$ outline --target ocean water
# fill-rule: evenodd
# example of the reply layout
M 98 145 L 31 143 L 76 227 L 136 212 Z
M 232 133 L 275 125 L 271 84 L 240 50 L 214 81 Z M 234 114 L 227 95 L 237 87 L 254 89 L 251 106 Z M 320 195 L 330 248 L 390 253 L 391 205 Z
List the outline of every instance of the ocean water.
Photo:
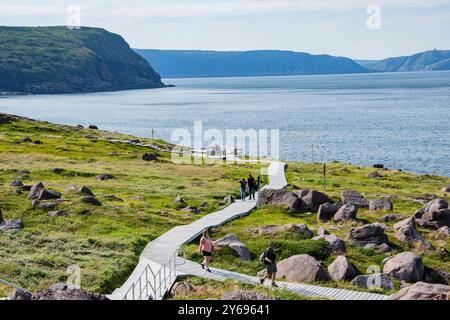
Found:
M 431 72 L 273 77 L 185 79 L 165 79 L 165 83 L 176 84 L 176 88 L 73 95 L 56 95 L 5 97 L 0 98 L 0 111 L 63 124 L 97 125 L 102 129 L 134 134 L 149 137 L 153 128 L 157 137 L 169 140 L 173 131 L 179 128 L 192 129 L 194 121 L 203 121 L 203 128 L 232 129 L 280 129 L 281 158 L 286 160 L 311 162 L 312 158 L 311 146 L 314 145 L 314 156 L 316 161 L 330 161 L 334 160 L 361 165 L 383 163 L 389 168 L 421 173 L 430 173 L 450 176 L 450 72 Z

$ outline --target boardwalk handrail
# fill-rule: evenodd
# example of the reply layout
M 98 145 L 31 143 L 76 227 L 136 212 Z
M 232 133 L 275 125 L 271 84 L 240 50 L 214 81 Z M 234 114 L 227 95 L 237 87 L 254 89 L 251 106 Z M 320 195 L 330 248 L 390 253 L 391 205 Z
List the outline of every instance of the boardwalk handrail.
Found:
M 23 296 L 26 297 L 31 297 L 32 293 L 22 288 L 7 281 L 1 278 L 0 279 L 0 283 L 1 283 L 16 290 L 18 294 Z
M 177 267 L 176 259 L 178 256 L 178 250 L 172 254 L 170 259 L 164 263 L 158 271 L 153 270 L 149 263 L 142 272 L 137 281 L 132 284 L 125 294 L 122 300 L 148 300 L 152 299 L 163 298 L 167 290 L 169 290 L 172 285 L 175 281 L 177 277 L 176 267 Z

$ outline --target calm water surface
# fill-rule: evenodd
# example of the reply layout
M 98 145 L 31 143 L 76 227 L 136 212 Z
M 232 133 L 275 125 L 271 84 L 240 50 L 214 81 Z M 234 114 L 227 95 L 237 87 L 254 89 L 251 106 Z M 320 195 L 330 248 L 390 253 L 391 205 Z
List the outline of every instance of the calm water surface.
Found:
M 311 161 L 311 144 L 315 149 L 315 158 L 318 162 L 335 160 L 363 165 L 382 162 L 390 168 L 422 173 L 432 173 L 450 176 L 450 72 L 422 72 L 418 73 L 397 73 L 375 74 L 275 77 L 191 79 L 166 79 L 165 82 L 175 84 L 177 88 L 74 95 L 57 95 L 13 97 L 0 97 L 0 111 L 58 123 L 81 125 L 97 124 L 101 129 L 135 134 L 141 136 L 150 136 L 151 128 L 155 129 L 156 136 L 169 140 L 175 128 L 192 128 L 194 121 L 201 120 L 205 129 L 211 128 L 226 129 L 280 129 L 281 158 L 294 161 Z

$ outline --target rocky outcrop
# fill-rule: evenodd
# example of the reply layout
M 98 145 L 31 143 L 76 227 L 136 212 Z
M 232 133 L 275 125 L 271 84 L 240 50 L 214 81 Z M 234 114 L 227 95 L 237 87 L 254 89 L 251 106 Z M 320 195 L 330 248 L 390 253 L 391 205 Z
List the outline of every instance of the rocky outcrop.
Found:
M 409 282 L 413 282 L 422 281 L 424 274 L 424 266 L 422 262 L 422 259 L 411 252 L 403 252 L 392 257 L 386 260 L 384 263 L 383 271 L 384 273 L 403 281 Z
M 335 235 L 333 234 L 328 235 L 324 234 L 326 235 L 317 236 L 311 239 L 313 240 L 317 240 L 324 239 L 326 243 L 325 250 L 327 254 L 331 254 L 332 253 L 338 255 L 342 255 L 346 253 L 346 246 L 344 241 Z
M 376 274 L 366 275 L 361 275 L 354 278 L 351 282 L 351 284 L 357 287 L 364 289 L 369 289 L 380 288 L 386 290 L 390 290 L 394 289 L 394 284 L 392 280 L 388 275 L 380 273 Z
M 259 208 L 267 206 L 277 206 L 282 207 L 288 211 L 294 213 L 300 212 L 304 211 L 306 206 L 303 202 L 297 195 L 295 192 L 286 190 L 266 189 L 260 190 L 259 198 L 257 202 L 257 207 Z
M 351 229 L 348 235 L 347 240 L 351 242 L 353 246 L 363 247 L 369 244 L 381 245 L 382 244 L 388 244 L 388 238 L 385 232 L 386 228 L 385 225 L 378 223 L 374 223 L 372 224 L 368 224 L 361 227 Z
M 337 211 L 333 218 L 333 221 L 339 223 L 339 222 L 343 222 L 350 221 L 356 219 L 356 216 L 358 211 L 358 207 L 352 204 L 345 204 Z
M 297 233 L 303 237 L 309 239 L 313 237 L 313 233 L 308 227 L 306 224 L 300 224 L 290 223 L 290 224 L 279 226 L 274 225 L 258 227 L 252 230 L 257 234 L 259 234 L 264 235 L 262 234 L 274 235 L 285 232 L 293 232 Z
M 449 205 L 447 201 L 441 198 L 437 198 L 432 200 L 426 204 L 421 208 L 414 213 L 414 217 L 420 219 L 425 213 L 437 211 L 441 210 L 446 209 L 450 206 Z
M 215 247 L 220 247 L 227 246 L 236 252 L 241 260 L 244 261 L 251 261 L 251 254 L 247 247 L 245 246 L 235 234 L 229 234 L 213 242 Z
M 450 300 L 450 286 L 439 284 L 431 284 L 422 282 L 418 282 L 410 286 L 405 287 L 398 292 L 394 294 L 389 297 L 390 300 Z
M 341 207 L 341 205 L 339 204 L 323 203 L 325 204 L 320 205 L 318 209 L 317 218 L 318 221 L 325 222 L 331 220 Z
M 307 190 L 309 189 L 305 190 L 295 191 L 297 195 L 303 202 L 306 207 L 307 212 L 308 211 L 316 212 L 318 211 L 320 206 L 326 203 L 332 204 L 334 203 L 332 199 L 331 199 L 325 194 L 321 192 L 314 190 Z
M 371 199 L 369 202 L 369 209 L 373 211 L 381 210 L 392 211 L 393 209 L 393 203 L 387 198 L 379 198 L 375 199 Z
M 343 204 L 350 204 L 360 208 L 365 208 L 369 206 L 369 204 L 367 200 L 357 191 L 353 190 L 344 190 L 341 195 L 341 199 Z
M 429 249 L 433 248 L 431 244 L 423 238 L 419 231 L 416 229 L 416 225 L 414 217 L 412 217 L 399 222 L 395 224 L 393 228 L 395 233 L 395 237 L 399 240 L 405 243 L 416 245 L 418 245 L 423 248 Z
M 325 272 L 320 263 L 313 257 L 309 255 L 304 254 L 300 255 L 293 256 L 287 259 L 280 261 L 277 266 L 278 269 L 277 278 L 284 278 L 289 281 L 302 283 L 305 282 L 311 282 L 330 279 L 329 275 Z
M 345 256 L 338 256 L 328 267 L 328 272 L 332 280 L 337 281 L 350 280 L 355 277 L 357 273 L 352 265 L 347 259 Z
M 64 284 L 57 284 L 46 290 L 38 291 L 32 294 L 32 300 L 73 300 L 77 301 L 98 300 L 109 300 L 105 295 L 89 292 L 85 290 L 81 289 L 73 289 Z
M 229 291 L 222 294 L 221 300 L 258 300 L 256 301 L 263 300 L 280 300 L 280 298 L 278 297 L 271 297 L 266 294 L 259 292 L 255 291 L 243 290 L 239 290 L 237 291 Z
M 172 287 L 169 292 L 170 296 L 174 297 L 181 296 L 187 296 L 192 293 L 191 292 L 195 290 L 195 289 L 190 283 L 183 281 L 179 282 L 176 282 Z

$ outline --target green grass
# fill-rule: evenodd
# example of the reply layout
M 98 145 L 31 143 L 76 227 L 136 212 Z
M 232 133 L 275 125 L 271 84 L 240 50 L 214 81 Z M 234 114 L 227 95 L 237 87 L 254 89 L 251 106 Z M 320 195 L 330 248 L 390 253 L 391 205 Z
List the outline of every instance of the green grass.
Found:
M 148 149 L 140 147 L 105 141 L 108 137 L 125 140 L 132 137 L 114 133 L 84 129 L 76 130 L 71 127 L 21 119 L 6 125 L 0 125 L 0 205 L 5 219 L 20 218 L 24 220 L 25 228 L 18 232 L 0 233 L 0 276 L 30 290 L 43 289 L 56 282 L 67 279 L 66 268 L 77 264 L 81 269 L 81 283 L 86 289 L 103 293 L 109 293 L 126 279 L 134 267 L 142 250 L 147 243 L 175 226 L 190 223 L 203 216 L 220 208 L 219 202 L 228 194 L 238 195 L 238 179 L 249 173 L 257 174 L 260 170 L 254 165 L 223 166 L 219 165 L 176 165 L 171 162 L 168 154 L 163 154 L 158 162 L 146 162 L 139 159 Z M 45 210 L 33 210 L 26 192 L 21 193 L 8 185 L 21 176 L 20 170 L 29 170 L 32 174 L 22 179 L 23 183 L 31 185 L 42 181 L 48 189 L 62 192 L 67 202 L 61 203 L 57 209 L 67 211 L 70 216 L 61 218 L 50 218 Z M 102 203 L 101 208 L 80 203 L 81 196 L 76 193 L 66 193 L 64 189 L 73 184 L 80 186 L 87 185 Z M 204 202 L 208 203 L 199 215 L 185 215 L 172 200 L 179 195 L 190 205 L 198 206 Z M 112 173 L 116 179 L 101 182 L 95 178 L 100 173 Z M 15 142 L 25 137 L 43 141 L 42 145 Z M 121 198 L 124 202 L 107 200 L 110 194 Z M 52 173 L 52 168 L 64 168 L 63 174 Z M 0 296 L 9 292 L 0 286 Z M 160 145 L 165 145 L 164 141 L 156 141 Z
M 317 258 L 325 268 L 337 257 L 325 255 L 323 249 L 324 242 L 307 240 L 292 232 L 286 232 L 273 236 L 256 234 L 251 231 L 256 227 L 270 225 L 282 225 L 290 223 L 306 223 L 314 233 L 321 226 L 340 237 L 345 239 L 350 229 L 356 225 L 349 223 L 337 226 L 332 223 L 317 223 L 316 215 L 298 214 L 290 214 L 279 208 L 265 208 L 254 211 L 248 216 L 232 222 L 224 226 L 212 230 L 212 237 L 215 239 L 234 232 L 252 253 L 252 261 L 244 262 L 240 260 L 235 252 L 228 248 L 218 248 L 214 254 L 213 266 L 243 273 L 254 275 L 265 267 L 258 260 L 259 256 L 270 241 L 274 241 L 279 261 L 297 254 L 309 254 Z M 368 199 L 382 195 L 391 197 L 394 207 L 393 213 L 403 214 L 410 217 L 422 204 L 415 202 L 413 198 L 426 194 L 432 193 L 450 200 L 439 190 L 450 183 L 450 178 L 380 170 L 383 178 L 377 179 L 370 179 L 365 176 L 375 170 L 371 168 L 362 168 L 345 164 L 334 163 L 328 166 L 328 185 L 326 193 L 336 200 L 340 199 L 341 192 L 346 189 L 352 189 L 360 191 Z M 395 254 L 408 250 L 412 251 L 421 256 L 427 267 L 450 270 L 450 262 L 448 258 L 441 258 L 438 253 L 440 248 L 450 249 L 450 242 L 434 239 L 435 231 L 418 227 L 422 235 L 436 247 L 435 251 L 422 251 L 398 241 L 394 236 L 392 227 L 395 222 L 387 223 L 388 230 L 387 234 L 394 250 L 391 254 Z M 322 166 L 309 164 L 289 163 L 289 168 L 287 175 L 291 188 L 312 189 L 323 191 Z M 365 249 L 354 247 L 347 243 L 347 257 L 354 265 L 361 274 L 366 274 L 369 267 L 374 266 L 381 267 L 381 263 L 388 255 Z M 389 213 L 384 211 L 373 211 L 367 210 L 359 210 L 358 217 L 369 223 L 377 222 L 380 216 Z M 200 262 L 201 258 L 196 253 L 197 241 L 186 247 L 187 257 Z M 358 290 L 347 282 L 319 282 L 320 285 Z M 395 281 L 396 290 L 400 288 L 400 283 Z

